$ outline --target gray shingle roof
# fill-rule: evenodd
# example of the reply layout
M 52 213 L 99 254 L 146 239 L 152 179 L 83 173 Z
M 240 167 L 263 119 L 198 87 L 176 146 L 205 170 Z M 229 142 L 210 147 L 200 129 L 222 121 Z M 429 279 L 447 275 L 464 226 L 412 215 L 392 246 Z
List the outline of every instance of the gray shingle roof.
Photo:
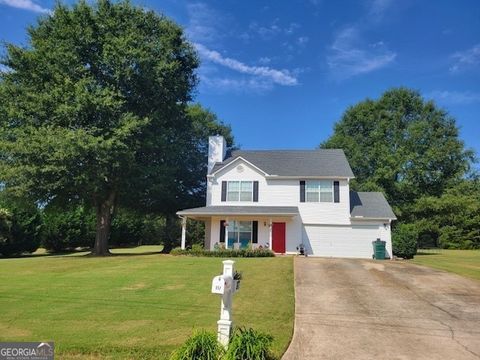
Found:
M 350 191 L 350 207 L 351 217 L 375 218 L 378 219 L 396 219 L 396 217 L 387 201 L 384 196 L 382 192 L 358 192 Z
M 303 177 L 301 176 L 340 177 L 354 178 L 354 175 L 350 167 L 343 150 L 339 149 L 319 149 L 317 150 L 253 150 L 249 151 L 243 150 L 233 151 L 231 156 L 220 163 L 216 163 L 213 168 L 212 173 L 222 168 L 239 157 L 243 158 L 270 175 Z
M 207 206 L 205 207 L 194 208 L 182 210 L 177 212 L 177 215 L 189 215 L 193 216 L 195 215 L 199 216 L 204 215 L 298 215 L 298 207 L 278 206 Z

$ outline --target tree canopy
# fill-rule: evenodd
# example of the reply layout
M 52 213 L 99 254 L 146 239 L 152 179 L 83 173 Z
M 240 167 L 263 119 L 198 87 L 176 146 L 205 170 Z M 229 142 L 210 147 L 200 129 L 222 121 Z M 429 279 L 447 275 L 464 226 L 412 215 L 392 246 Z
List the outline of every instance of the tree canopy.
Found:
M 472 195 L 474 186 L 464 184 L 468 179 L 474 159 L 474 153 L 466 148 L 459 136 L 459 131 L 454 118 L 431 101 L 424 100 L 418 92 L 405 88 L 396 88 L 385 92 L 378 100 L 368 99 L 348 108 L 339 122 L 335 124 L 333 135 L 319 146 L 323 148 L 343 148 L 346 154 L 356 178 L 350 183 L 353 189 L 361 191 L 383 191 L 401 223 L 415 223 L 422 228 L 417 229 L 419 236 L 433 229 L 436 239 L 443 233 L 446 225 L 437 216 L 437 220 L 431 220 L 435 210 L 431 208 L 427 209 L 427 205 L 439 209 L 440 204 L 456 206 L 447 199 L 460 193 L 454 188 L 461 186 Z M 455 211 L 451 207 L 449 210 L 443 209 L 443 215 Z M 456 222 L 457 230 L 465 224 Z M 460 231 L 464 236 L 468 237 L 467 231 Z
M 7 190 L 43 203 L 54 201 L 65 203 L 78 201 L 88 203 L 95 207 L 97 216 L 95 254 L 102 255 L 108 253 L 108 239 L 110 232 L 111 216 L 116 205 L 121 204 L 128 207 L 155 208 L 167 212 L 171 194 L 179 194 L 184 185 L 185 163 L 182 158 L 188 150 L 185 146 L 185 135 L 195 133 L 186 110 L 197 82 L 195 71 L 199 63 L 194 48 L 185 38 L 181 28 L 165 17 L 132 5 L 127 1 L 114 2 L 101 0 L 92 5 L 83 0 L 70 7 L 58 3 L 51 15 L 41 17 L 36 24 L 28 29 L 28 45 L 24 47 L 8 44 L 2 63 L 9 69 L 0 73 L 0 177 Z
M 335 126 L 333 135 L 319 146 L 323 148 L 343 148 L 346 154 L 356 178 L 351 186 L 362 191 L 383 191 L 390 203 L 394 205 L 397 212 L 402 211 L 403 204 L 407 204 L 424 195 L 440 196 L 447 187 L 457 182 L 468 173 L 473 159 L 472 151 L 466 150 L 463 142 L 459 137 L 459 131 L 454 119 L 444 110 L 437 107 L 433 102 L 424 100 L 418 92 L 404 88 L 396 88 L 386 92 L 377 100 L 365 100 L 347 109 L 342 118 Z

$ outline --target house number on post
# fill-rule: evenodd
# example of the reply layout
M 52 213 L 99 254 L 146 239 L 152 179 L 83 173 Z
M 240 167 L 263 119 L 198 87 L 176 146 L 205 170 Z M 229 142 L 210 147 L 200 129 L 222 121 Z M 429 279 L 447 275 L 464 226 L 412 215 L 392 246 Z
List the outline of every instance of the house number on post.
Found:
M 232 296 L 239 288 L 239 280 L 234 280 L 234 261 L 230 260 L 225 260 L 223 263 L 223 274 L 213 278 L 211 292 L 213 293 L 222 295 L 221 303 L 220 320 L 217 321 L 218 327 L 218 340 L 224 347 L 228 346 L 232 327 Z

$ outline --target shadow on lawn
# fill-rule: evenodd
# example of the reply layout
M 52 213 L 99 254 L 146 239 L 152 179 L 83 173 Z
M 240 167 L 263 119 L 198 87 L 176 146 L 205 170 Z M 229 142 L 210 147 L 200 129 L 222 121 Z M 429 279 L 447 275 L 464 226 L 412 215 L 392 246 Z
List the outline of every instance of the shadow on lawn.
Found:
M 16 255 L 15 256 L 5 257 L 0 255 L 0 260 L 7 259 L 39 258 L 44 257 L 48 257 L 52 258 L 59 257 L 86 258 L 84 257 L 99 257 L 91 253 L 91 249 L 79 249 L 75 250 L 58 252 L 47 252 Z M 131 248 L 117 248 L 109 249 L 115 251 L 104 257 L 124 257 L 135 256 L 152 255 L 163 254 L 162 250 L 150 250 L 146 249 L 142 251 L 135 250 L 136 246 Z M 119 250 L 121 252 L 114 252 Z
M 419 250 L 416 255 L 441 255 L 442 253 L 438 250 Z

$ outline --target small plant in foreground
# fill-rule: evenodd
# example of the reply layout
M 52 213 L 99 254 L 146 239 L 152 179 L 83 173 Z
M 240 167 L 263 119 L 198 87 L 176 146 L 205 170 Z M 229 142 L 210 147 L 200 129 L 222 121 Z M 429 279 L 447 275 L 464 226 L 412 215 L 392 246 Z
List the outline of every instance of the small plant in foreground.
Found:
M 271 335 L 257 331 L 251 328 L 236 328 L 231 339 L 228 349 L 223 359 L 226 360 L 271 360 L 275 359 L 270 350 L 273 339 Z
M 173 353 L 170 360 L 221 360 L 224 352 L 223 348 L 217 340 L 216 334 L 203 330 L 198 332 L 188 339 L 183 346 Z
M 243 277 L 242 272 L 240 272 L 236 270 L 235 271 L 233 275 L 233 279 L 235 280 L 239 280 L 238 281 L 242 280 Z
M 223 347 L 218 341 L 215 333 L 203 330 L 198 332 L 188 339 L 183 346 L 173 353 L 170 360 L 276 360 L 275 356 L 271 353 L 270 348 L 273 338 L 271 335 L 256 331 L 251 328 L 236 328 L 233 333 L 227 350 L 225 351 Z

